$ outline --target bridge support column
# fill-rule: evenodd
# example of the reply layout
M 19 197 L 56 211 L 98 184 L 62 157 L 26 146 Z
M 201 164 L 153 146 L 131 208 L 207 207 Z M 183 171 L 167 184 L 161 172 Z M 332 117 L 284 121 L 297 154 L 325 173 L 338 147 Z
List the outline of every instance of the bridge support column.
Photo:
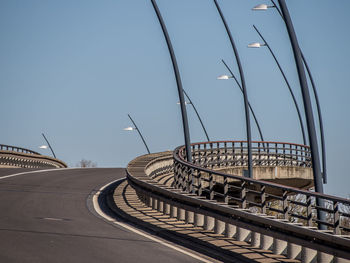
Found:
M 181 208 L 178 208 L 177 215 L 177 219 L 181 221 L 185 221 L 185 210 Z
M 186 209 L 185 216 L 185 220 L 187 224 L 193 224 L 194 222 L 194 212 L 190 211 L 187 211 Z
M 317 256 L 317 262 L 320 263 L 332 263 L 334 258 L 333 255 L 328 254 L 318 251 Z
M 153 197 L 152 200 L 152 209 L 157 210 L 158 208 L 158 199 L 157 199 Z
M 214 225 L 214 230 L 215 234 L 222 234 L 224 232 L 225 228 L 225 224 L 224 222 L 219 220 L 215 218 Z
M 170 217 L 173 218 L 177 218 L 177 213 L 178 211 L 176 206 L 172 205 L 170 207 Z
M 204 219 L 204 228 L 205 230 L 209 230 L 209 231 L 213 229 L 214 227 L 214 222 L 215 224 L 214 220 L 215 221 L 213 217 L 207 216 L 205 216 Z
M 299 245 L 293 244 L 295 243 L 289 243 L 288 241 L 287 250 L 287 257 L 290 259 L 299 259 L 301 257 L 301 253 L 302 247 Z
M 171 208 L 170 204 L 166 203 L 164 203 L 164 208 L 163 213 L 167 215 L 170 215 L 170 210 L 171 212 L 170 208 Z
M 273 242 L 273 253 L 276 254 L 281 255 L 281 254 L 285 255 L 287 251 L 287 248 L 288 242 L 283 240 L 277 239 L 275 238 Z
M 301 261 L 304 263 L 310 263 L 314 262 L 317 257 L 317 251 L 309 248 L 303 247 L 302 248 L 301 257 Z
M 164 202 L 160 200 L 158 200 L 158 208 L 157 208 L 159 212 L 163 213 L 164 209 Z
M 250 238 L 251 234 L 251 231 L 240 227 L 237 227 L 235 238 L 239 241 L 243 241 L 248 242 Z
M 203 214 L 195 213 L 194 216 L 194 226 L 197 227 L 203 227 L 204 225 L 204 216 Z
M 236 226 L 231 224 L 226 223 L 225 226 L 225 237 L 230 238 L 231 238 L 236 234 L 236 230 L 237 230 Z
M 251 246 L 256 248 L 260 247 L 260 244 L 261 234 L 257 232 L 252 232 L 251 235 Z
M 260 248 L 264 250 L 271 250 L 273 243 L 273 237 L 266 235 L 261 235 L 260 240 L 261 238 L 260 243 Z

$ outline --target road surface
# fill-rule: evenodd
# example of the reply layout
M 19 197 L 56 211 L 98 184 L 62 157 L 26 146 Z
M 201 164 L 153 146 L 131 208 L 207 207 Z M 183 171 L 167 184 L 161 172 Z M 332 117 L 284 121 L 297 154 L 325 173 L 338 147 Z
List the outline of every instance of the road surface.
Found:
M 202 262 L 196 259 L 133 232 L 115 224 L 109 223 L 97 216 L 91 205 L 91 196 L 104 185 L 119 178 L 125 177 L 125 170 L 120 168 L 89 168 L 87 169 L 66 169 L 34 172 L 23 169 L 0 169 L 0 262 L 62 262 L 66 263 L 71 262 L 164 262 L 168 263 L 177 262 Z M 22 172 L 25 173 L 10 177 L 6 177 L 6 175 Z

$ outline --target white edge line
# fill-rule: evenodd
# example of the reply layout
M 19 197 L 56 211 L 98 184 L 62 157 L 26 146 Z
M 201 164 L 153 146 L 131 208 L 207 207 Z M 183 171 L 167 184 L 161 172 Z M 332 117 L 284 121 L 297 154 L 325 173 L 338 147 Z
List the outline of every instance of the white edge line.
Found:
M 3 176 L 0 177 L 0 180 L 17 176 L 21 175 L 37 173 L 43 172 L 58 171 L 60 170 L 61 171 L 77 169 L 88 169 L 86 168 L 74 167 L 72 168 L 56 168 L 40 170 L 31 171 L 18 173 L 9 175 Z
M 98 190 L 93 196 L 93 205 L 96 212 L 102 217 L 111 222 L 120 226 L 133 232 L 149 239 L 156 242 L 173 249 L 177 251 L 187 255 L 191 257 L 203 261 L 201 262 L 212 263 L 212 261 L 210 261 L 197 255 L 187 251 L 183 249 L 158 239 L 151 235 L 149 235 L 140 231 L 135 228 L 134 228 L 127 224 L 117 221 L 113 218 L 107 215 L 101 210 L 99 205 L 98 202 L 98 198 L 101 192 L 107 187 L 111 184 L 124 179 L 119 179 L 114 181 L 107 184 Z

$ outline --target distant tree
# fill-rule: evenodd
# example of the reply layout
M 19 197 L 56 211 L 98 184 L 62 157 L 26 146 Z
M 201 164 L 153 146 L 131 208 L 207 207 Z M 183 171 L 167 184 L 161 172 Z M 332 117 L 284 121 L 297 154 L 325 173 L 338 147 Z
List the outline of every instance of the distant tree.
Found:
M 79 167 L 86 168 L 90 168 L 97 167 L 97 164 L 96 163 L 91 161 L 92 160 L 87 160 L 83 159 L 76 165 Z

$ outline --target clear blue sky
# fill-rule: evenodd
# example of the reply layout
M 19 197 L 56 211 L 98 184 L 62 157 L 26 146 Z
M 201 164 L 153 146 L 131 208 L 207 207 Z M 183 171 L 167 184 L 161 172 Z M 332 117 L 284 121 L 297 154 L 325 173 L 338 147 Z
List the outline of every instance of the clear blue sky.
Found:
M 0 0 L 0 68 L 1 122 L 0 143 L 20 146 L 50 154 L 37 148 L 44 143 L 41 133 L 45 133 L 59 157 L 73 167 L 83 158 L 97 162 L 99 167 L 123 167 L 135 157 L 145 153 L 145 149 L 137 133 L 123 131 L 130 123 L 127 117 L 128 112 L 134 118 L 153 152 L 171 149 L 184 143 L 175 81 L 169 54 L 150 0 L 104 0 L 100 1 L 84 0 L 45 1 L 41 0 Z M 240 140 L 245 138 L 244 114 L 242 96 L 233 81 L 219 81 L 216 76 L 228 73 L 221 62 L 222 58 L 238 73 L 232 50 L 223 26 L 212 0 L 158 0 L 158 4 L 168 28 L 179 64 L 184 88 L 194 101 L 213 140 Z M 287 0 L 300 44 L 312 70 L 317 86 L 323 113 L 327 144 L 329 184 L 325 188 L 327 193 L 348 196 L 350 192 L 349 154 L 350 114 L 350 32 L 349 0 Z M 285 70 L 301 108 L 302 100 L 291 49 L 285 27 L 275 9 L 264 12 L 253 12 L 250 8 L 261 3 L 271 4 L 266 0 L 219 0 L 236 42 L 245 72 L 249 99 L 257 113 L 266 140 L 302 143 L 297 115 L 289 93 L 274 61 L 266 48 L 248 49 L 246 44 L 260 40 L 251 25 L 256 24 L 273 49 Z M 206 140 L 192 109 L 188 107 L 192 143 Z M 253 139 L 259 139 L 253 123 Z

